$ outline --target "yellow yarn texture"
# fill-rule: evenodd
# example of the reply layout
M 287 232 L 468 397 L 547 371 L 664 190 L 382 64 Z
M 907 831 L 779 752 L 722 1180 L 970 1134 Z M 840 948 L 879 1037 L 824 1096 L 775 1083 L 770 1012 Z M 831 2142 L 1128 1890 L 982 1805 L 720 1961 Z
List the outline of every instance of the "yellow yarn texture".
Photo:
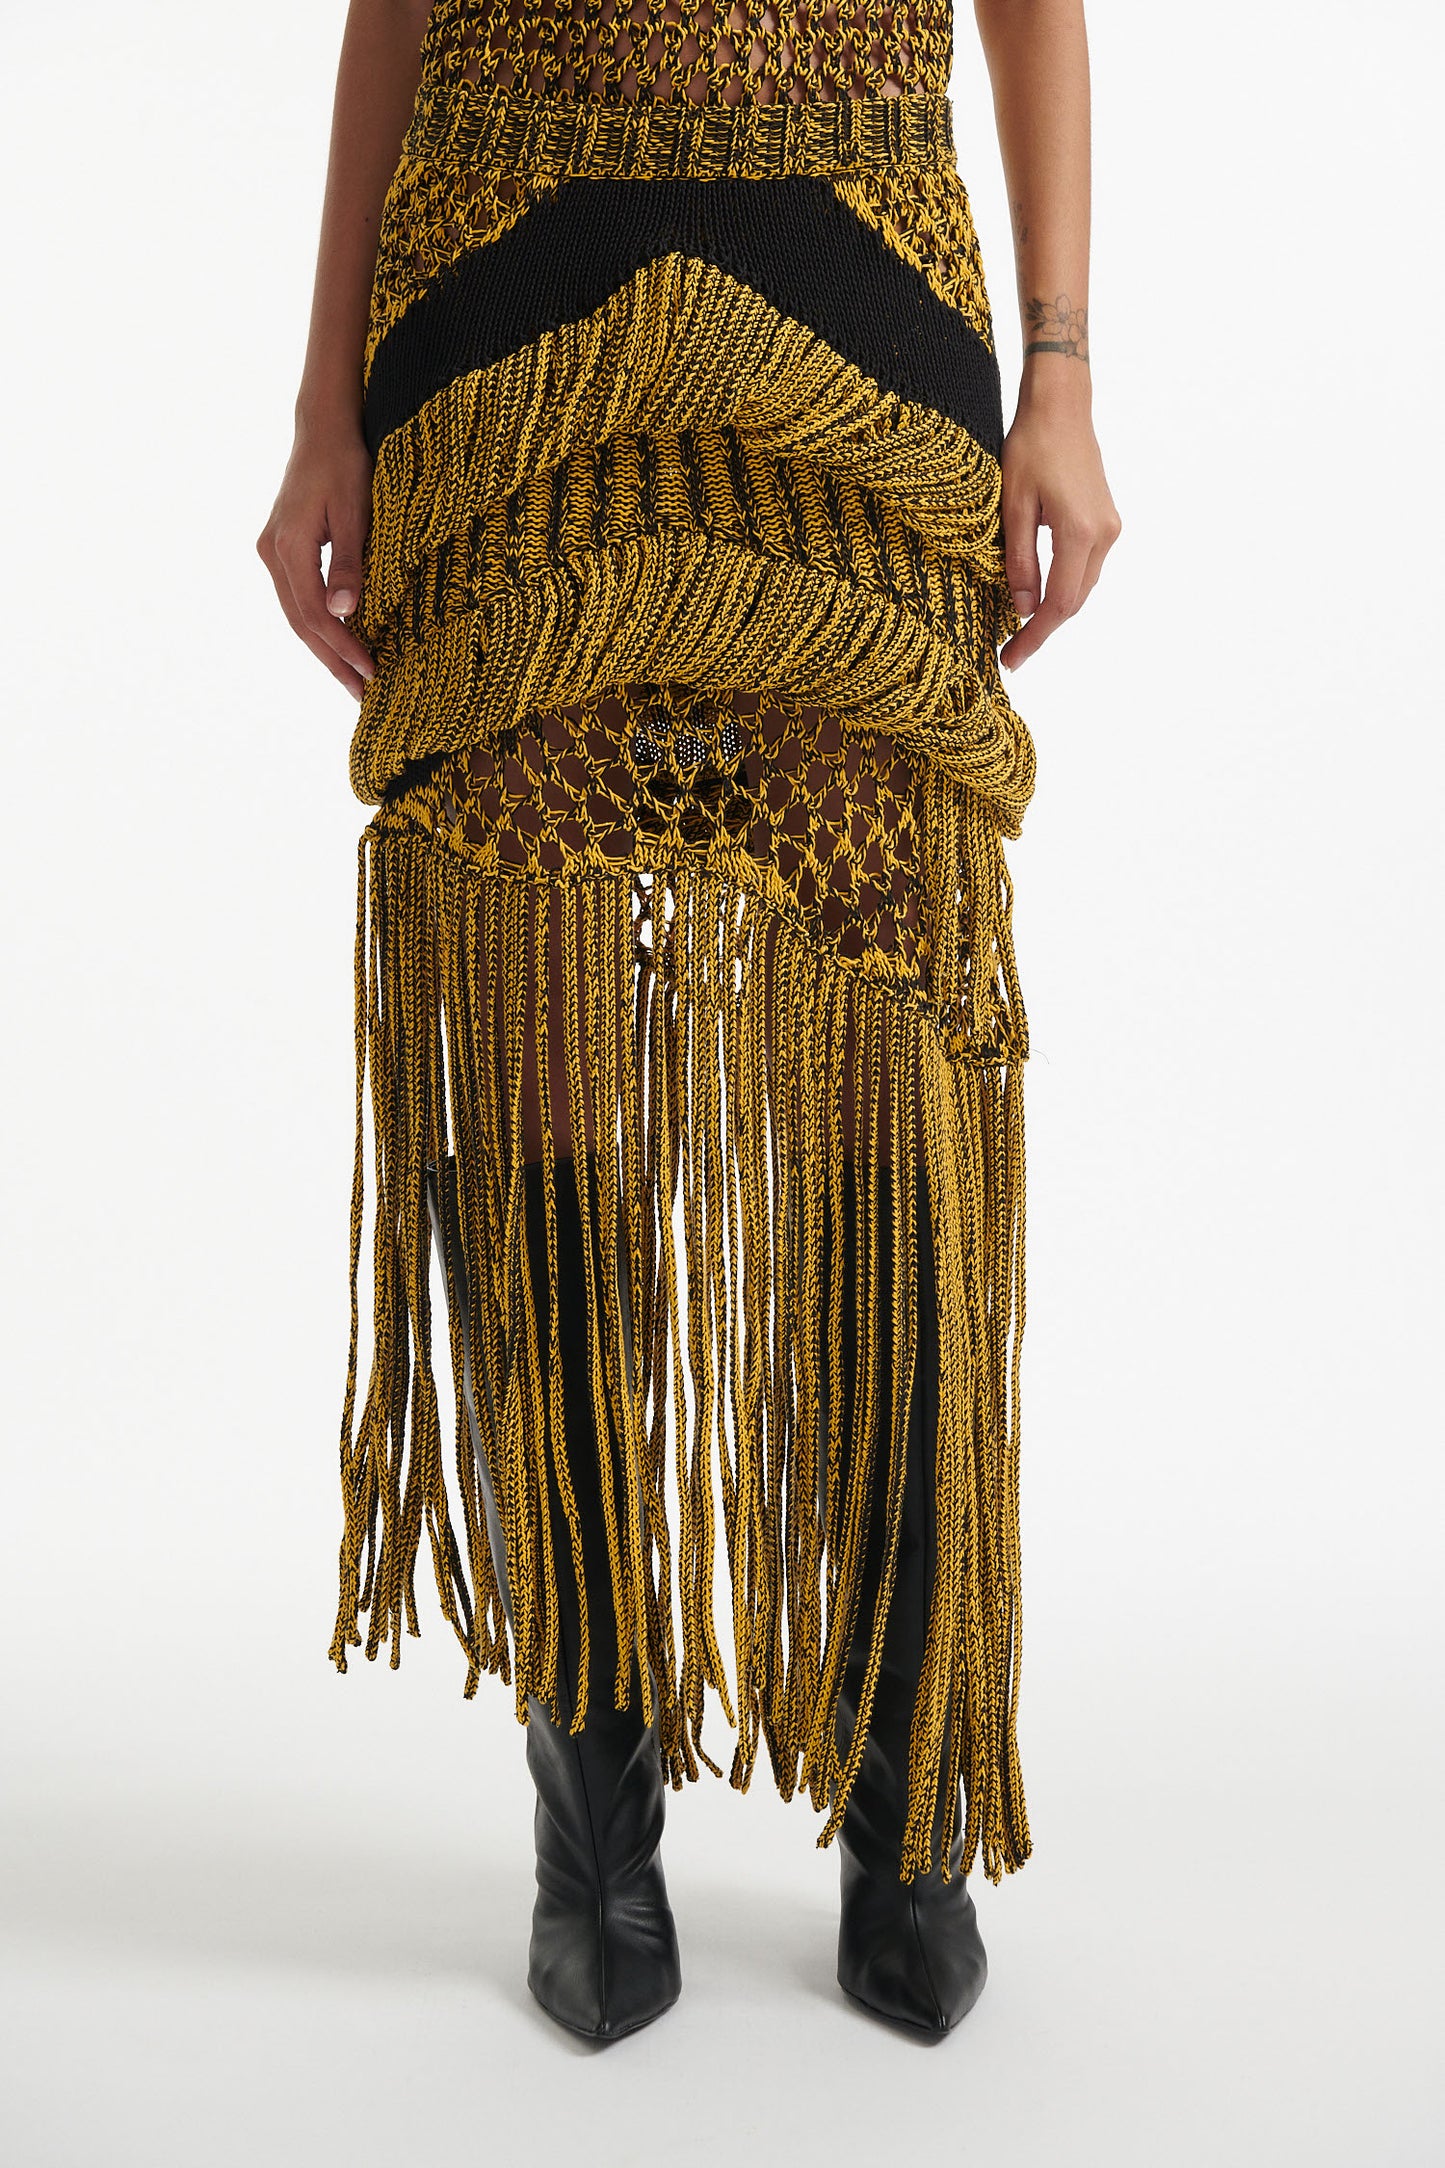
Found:
M 947 1866 L 960 1777 L 965 1860 L 998 1881 L 1032 1850 L 1016 1739 L 1020 1666 L 1020 1356 L 1024 1317 L 1024 1064 L 1028 1049 L 1003 842 L 1017 836 L 1034 784 L 1034 745 L 1001 684 L 997 647 L 1017 626 L 1002 566 L 999 388 L 983 269 L 951 138 L 947 8 L 755 0 L 440 0 L 427 29 L 417 106 L 384 207 L 362 384 L 377 463 L 356 630 L 376 659 L 350 746 L 352 788 L 373 811 L 358 846 L 350 1354 L 340 1441 L 344 1520 L 332 1661 L 390 1653 L 421 1628 L 415 1577 L 425 1535 L 440 1609 L 464 1652 L 467 1696 L 487 1672 L 556 1709 L 559 1653 L 547 1475 L 571 1497 L 556 1334 L 539 1335 L 524 1246 L 524 1165 L 568 1156 L 597 1170 L 599 1278 L 588 1268 L 585 1363 L 599 1436 L 613 1435 L 626 1482 L 605 1486 L 610 1585 L 588 1588 L 573 1514 L 585 1644 L 576 1724 L 586 1722 L 586 1623 L 611 1606 L 624 1704 L 633 1658 L 674 1786 L 710 1769 L 746 1789 L 763 1748 L 782 1796 L 807 1795 L 834 1837 L 863 1748 L 893 1582 L 920 1293 L 915 1180 L 926 1177 L 941 1351 L 932 1482 L 938 1553 L 912 1732 L 903 1877 Z M 471 1336 L 428 1222 L 428 1169 L 454 1164 Z M 835 1240 L 846 1174 L 862 1173 L 860 1255 L 890 1259 L 888 1303 L 867 1268 L 845 1282 Z M 873 1656 L 851 1737 L 837 1733 L 844 1668 L 861 1633 Z M 510 1626 L 489 1541 L 474 1423 L 505 1529 Z M 865 1532 L 884 1515 L 883 1570 L 871 1616 L 860 1609 Z M 859 1355 L 844 1437 L 838 1391 L 845 1310 Z M 713 1696 L 734 1738 L 720 1760 L 703 1743 Z M 433 1364 L 440 1330 L 456 1391 L 445 1423 Z M 370 1250 L 371 1345 L 362 1348 L 362 1250 Z

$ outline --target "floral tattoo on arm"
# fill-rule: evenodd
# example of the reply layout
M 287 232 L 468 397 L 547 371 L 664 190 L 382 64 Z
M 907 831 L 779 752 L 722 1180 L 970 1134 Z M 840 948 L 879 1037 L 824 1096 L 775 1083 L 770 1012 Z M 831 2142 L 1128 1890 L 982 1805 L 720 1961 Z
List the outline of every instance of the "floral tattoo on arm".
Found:
M 1036 352 L 1055 352 L 1079 358 L 1087 365 L 1089 360 L 1088 345 L 1087 309 L 1071 305 L 1068 295 L 1059 295 L 1052 302 L 1030 297 L 1025 304 L 1026 328 L 1032 336 L 1024 346 L 1025 354 Z

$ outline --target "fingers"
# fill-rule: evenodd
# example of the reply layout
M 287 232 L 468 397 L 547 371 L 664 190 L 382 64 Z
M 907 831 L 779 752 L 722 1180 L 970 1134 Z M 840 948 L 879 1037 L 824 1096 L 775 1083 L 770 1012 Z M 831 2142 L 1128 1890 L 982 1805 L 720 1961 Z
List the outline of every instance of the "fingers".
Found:
M 355 635 L 343 635 L 366 656 L 366 671 L 340 652 L 332 640 L 327 640 L 322 625 L 307 621 L 292 580 L 292 566 L 305 560 L 305 549 L 284 529 L 265 528 L 256 545 L 256 552 L 270 573 L 277 600 L 299 642 L 308 648 L 355 700 L 360 700 L 375 666 Z M 321 563 L 316 552 L 316 588 L 321 588 Z M 327 619 L 327 631 L 337 633 L 343 629 Z
M 1055 547 L 1040 605 L 1022 631 L 1008 640 L 1000 651 L 1000 660 L 1013 669 L 1029 657 L 1056 628 L 1076 611 L 1082 599 L 1082 591 L 1093 544 L 1077 530 L 1063 528 L 1055 536 Z
M 256 546 L 272 577 L 285 616 L 300 639 L 354 697 L 360 699 L 376 668 L 366 647 L 328 610 L 328 591 L 320 572 L 320 535 L 281 525 L 266 527 Z M 334 583 L 336 597 L 349 593 L 353 609 L 360 590 L 360 546 L 352 544 L 349 558 L 343 556 L 342 571 Z
M 1006 574 L 1014 605 L 1021 617 L 1030 618 L 1038 606 L 1040 594 L 1040 573 L 1037 538 L 1042 508 L 1035 491 L 1010 493 L 1006 485 L 1002 511 Z
M 1096 542 L 1091 550 L 1075 608 L 1080 609 L 1097 583 L 1109 545 L 1104 542 Z
M 364 680 L 375 674 L 371 657 L 361 642 L 330 613 L 320 567 L 320 536 L 303 545 L 293 535 L 288 549 L 286 536 L 278 537 L 278 552 L 289 577 L 296 606 L 305 629 L 326 644 L 339 661 Z M 355 589 L 359 592 L 359 569 L 355 577 Z
M 307 627 L 283 571 L 272 571 L 283 610 L 292 629 L 307 647 L 355 699 L 360 700 L 365 691 L 365 678 L 339 657 L 327 641 Z
M 1105 520 L 1061 522 L 1054 536 L 1054 551 L 1042 600 L 1023 630 L 1006 641 L 999 651 L 1000 662 L 1013 670 L 1032 655 L 1058 626 L 1078 612 L 1099 578 L 1105 556 L 1119 532 L 1117 513 Z
M 332 618 L 339 618 L 354 612 L 361 593 L 364 528 L 362 520 L 355 511 L 339 511 L 332 506 L 328 511 L 331 551 L 325 587 L 325 606 Z

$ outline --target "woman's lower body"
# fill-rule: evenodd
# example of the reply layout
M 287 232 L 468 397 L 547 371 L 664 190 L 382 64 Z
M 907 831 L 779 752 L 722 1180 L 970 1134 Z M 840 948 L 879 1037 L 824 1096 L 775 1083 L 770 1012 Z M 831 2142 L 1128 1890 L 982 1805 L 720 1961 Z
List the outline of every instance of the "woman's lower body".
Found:
M 362 839 L 357 961 L 358 1140 L 352 1235 L 355 1296 L 371 1126 L 373 1351 L 362 1404 L 356 1329 L 344 1424 L 341 1595 L 332 1659 L 419 1631 L 415 1570 L 425 1531 L 440 1605 L 467 1656 L 466 1693 L 490 1670 L 511 1681 L 540 1795 L 532 1986 L 562 2021 L 603 2037 L 657 2015 L 679 1982 L 659 1855 L 663 1790 L 712 1769 L 745 1789 L 763 1746 L 782 1795 L 806 1793 L 844 1849 L 840 1980 L 875 2010 L 941 2033 L 981 1988 L 983 1959 L 963 1879 L 979 1845 L 995 1881 L 1031 1849 L 1018 1762 L 1018 1366 L 1023 1264 L 1022 1062 L 1026 1047 L 1000 838 L 1015 832 L 1032 784 L 1032 746 L 999 687 L 995 651 L 1010 612 L 1001 570 L 992 356 L 889 227 L 829 181 L 483 183 L 479 230 L 453 232 L 449 263 L 398 301 L 437 172 L 423 161 L 394 182 L 379 268 L 367 394 L 378 469 L 360 625 L 379 662 L 352 748 L 353 783 L 378 808 Z M 441 1258 L 456 1401 L 453 1451 L 443 1451 L 430 1292 L 433 1245 Z M 728 1757 L 711 1752 L 710 1695 L 735 1734 Z

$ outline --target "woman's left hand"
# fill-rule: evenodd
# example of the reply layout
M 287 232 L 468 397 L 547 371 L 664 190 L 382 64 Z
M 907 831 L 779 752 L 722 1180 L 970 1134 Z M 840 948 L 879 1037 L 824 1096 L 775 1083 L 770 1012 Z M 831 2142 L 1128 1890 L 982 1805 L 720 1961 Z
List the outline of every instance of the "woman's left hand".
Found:
M 1002 516 L 1007 578 L 1017 611 L 1028 622 L 999 649 L 1001 663 L 1012 670 L 1033 654 L 1059 625 L 1078 611 L 1097 581 L 1105 557 L 1121 531 L 1121 522 L 1106 480 L 1086 398 L 1056 380 L 1035 388 L 1026 380 L 1003 450 Z M 1041 585 L 1037 536 L 1042 525 L 1051 530 L 1052 552 L 1046 587 Z

